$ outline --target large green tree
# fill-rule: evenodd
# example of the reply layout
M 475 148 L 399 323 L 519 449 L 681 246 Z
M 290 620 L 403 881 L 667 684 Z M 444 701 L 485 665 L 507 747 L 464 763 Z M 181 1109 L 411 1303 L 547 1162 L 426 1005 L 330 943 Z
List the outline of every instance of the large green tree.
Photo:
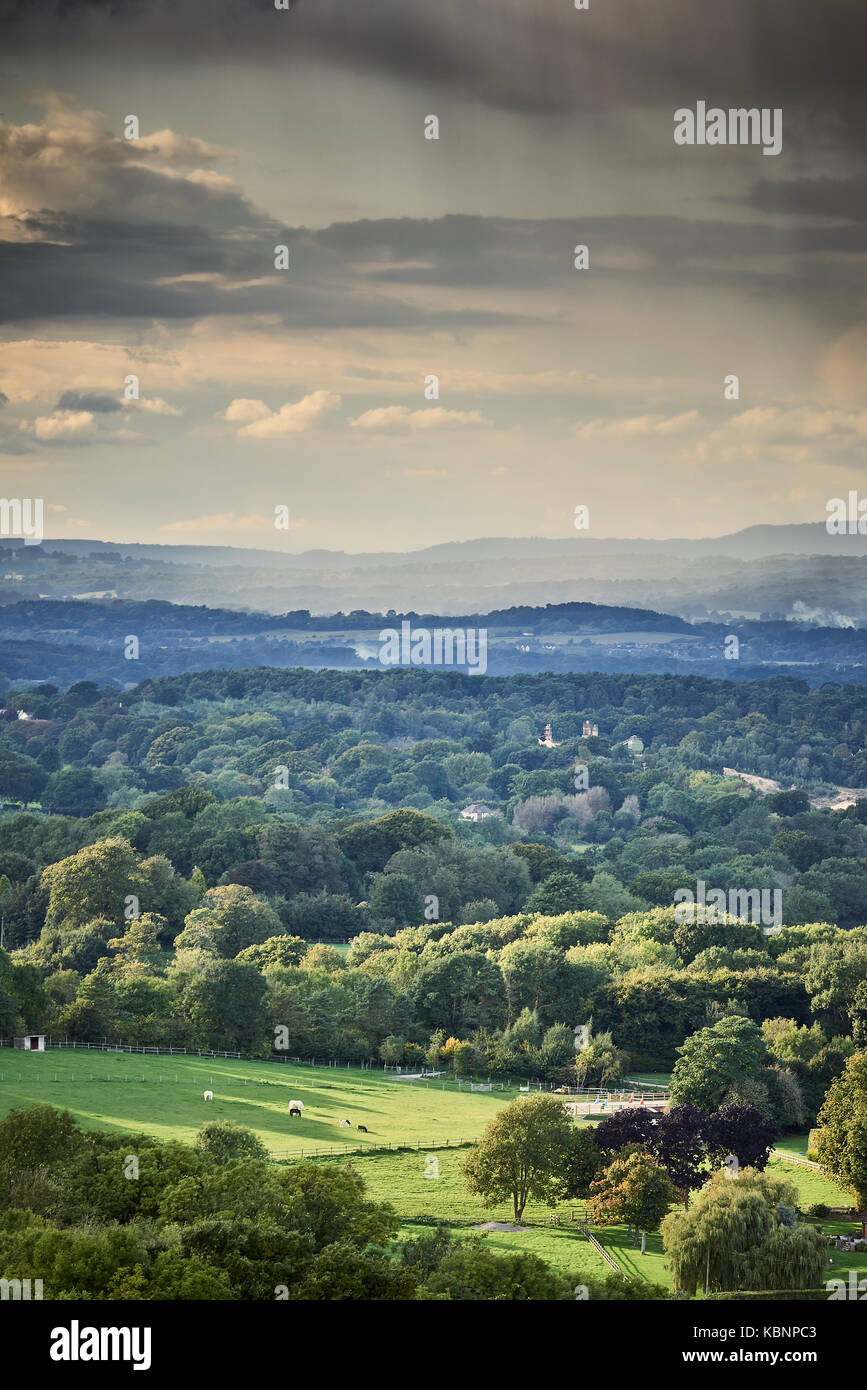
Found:
M 268 1155 L 265 1146 L 253 1131 L 237 1125 L 231 1120 L 207 1122 L 197 1131 L 195 1143 L 197 1149 L 218 1164 L 222 1164 L 238 1159 L 265 1159 Z
M 518 1098 L 505 1107 L 488 1125 L 480 1140 L 461 1165 L 465 1181 L 470 1191 L 490 1201 L 512 1200 L 515 1221 L 520 1223 L 527 1201 L 531 1198 L 542 1201 L 555 1200 L 561 1186 L 570 1145 L 573 1124 L 562 1104 L 551 1096 L 539 1094 Z
M 100 840 L 45 868 L 42 875 L 42 884 L 50 891 L 46 926 L 80 927 L 100 916 L 122 925 L 127 899 L 139 895 L 142 885 L 137 856 L 127 840 L 119 837 Z
M 758 1079 L 767 1056 L 761 1029 L 748 1018 L 735 1016 L 723 1018 L 717 1023 L 688 1037 L 677 1051 L 679 1055 L 672 1074 L 671 1099 L 674 1105 L 689 1103 L 706 1110 L 715 1110 L 729 1093 L 735 1091 L 744 1081 Z
M 854 1193 L 859 1210 L 867 1210 L 867 1051 L 860 1051 L 848 1060 L 843 1074 L 832 1083 L 818 1118 L 819 1135 L 817 1145 L 818 1158 L 825 1171 L 844 1188 Z
M 443 1027 L 454 1033 L 465 1033 L 473 1028 L 495 1025 L 502 1021 L 504 1010 L 504 988 L 501 974 L 497 966 L 480 951 L 456 951 L 424 964 L 416 975 L 412 987 L 420 1019 L 429 1028 Z
M 189 913 L 185 920 L 183 931 L 174 939 L 177 949 L 188 947 L 198 948 L 231 960 L 242 950 L 280 934 L 281 924 L 276 912 L 265 900 L 258 897 L 248 888 L 236 883 L 208 890 L 202 900 L 201 905 Z

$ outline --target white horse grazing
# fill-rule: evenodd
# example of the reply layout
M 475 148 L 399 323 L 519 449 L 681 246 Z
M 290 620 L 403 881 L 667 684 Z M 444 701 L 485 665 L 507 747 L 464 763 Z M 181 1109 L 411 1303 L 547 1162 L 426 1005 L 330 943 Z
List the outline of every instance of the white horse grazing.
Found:
M 290 1118 L 293 1114 L 297 1114 L 300 1118 L 302 1116 L 304 1108 L 303 1102 L 294 1099 L 289 1101 L 289 1112 Z
M 203 1094 L 204 1101 L 213 1101 L 214 1097 L 214 1093 L 210 1090 L 206 1090 Z
M 340 1127 L 351 1127 L 351 1120 L 343 1118 L 339 1122 Z

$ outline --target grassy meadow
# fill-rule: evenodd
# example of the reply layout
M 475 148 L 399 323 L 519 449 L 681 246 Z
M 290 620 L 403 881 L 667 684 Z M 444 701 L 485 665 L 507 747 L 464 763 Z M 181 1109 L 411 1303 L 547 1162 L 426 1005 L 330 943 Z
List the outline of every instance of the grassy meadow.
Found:
M 518 1093 L 516 1088 L 473 1093 L 449 1079 L 415 1082 L 396 1080 L 393 1073 L 352 1068 L 57 1049 L 42 1054 L 0 1050 L 0 1114 L 37 1103 L 69 1109 L 82 1128 L 124 1132 L 144 1131 L 158 1138 L 191 1142 L 205 1120 L 230 1119 L 254 1132 L 276 1158 L 306 1157 L 313 1149 L 323 1158 L 351 1164 L 365 1180 L 370 1197 L 394 1205 L 406 1235 L 430 1228 L 431 1219 L 453 1224 L 458 1237 L 477 1234 L 473 1228 L 487 1221 L 512 1222 L 510 1203 L 486 1203 L 466 1192 L 459 1166 L 469 1142 L 478 1138 L 491 1118 Z M 571 1220 L 572 1211 L 583 1213 L 583 1203 L 562 1202 L 554 1206 L 530 1202 L 524 1215 L 531 1225 L 519 1232 L 490 1231 L 482 1237 L 496 1251 L 528 1250 L 579 1276 L 603 1277 L 609 1268 Z M 851 1205 L 851 1197 L 818 1172 L 783 1156 L 805 1150 L 806 1134 L 781 1140 L 767 1170 L 795 1184 L 803 1210 L 820 1201 L 829 1206 Z M 626 1273 L 670 1286 L 670 1276 L 659 1235 L 651 1232 L 642 1258 L 624 1227 L 594 1228 L 595 1236 Z M 833 1251 L 828 1276 L 846 1277 L 850 1268 L 867 1275 L 867 1256 Z M 836 1234 L 854 1230 L 854 1222 L 822 1221 L 823 1231 Z M 289 1119 L 289 1100 L 304 1101 L 304 1118 Z M 214 1102 L 203 1101 L 203 1090 L 214 1090 Z M 351 1119 L 352 1130 L 339 1127 L 342 1116 Z M 549 1224 L 552 1213 L 559 1216 L 561 1225 Z
M 147 1132 L 159 1138 L 192 1142 L 199 1127 L 207 1120 L 230 1119 L 256 1133 L 272 1154 L 334 1146 L 338 1149 L 387 1143 L 471 1140 L 478 1138 L 495 1112 L 517 1094 L 517 1088 L 473 1093 L 449 1080 L 418 1082 L 396 1080 L 393 1073 L 342 1067 L 312 1067 L 301 1064 L 140 1055 L 80 1049 L 53 1049 L 42 1054 L 0 1049 L 0 1114 L 34 1104 L 49 1104 L 68 1109 L 83 1128 Z M 302 1119 L 289 1117 L 289 1100 L 300 1099 L 305 1107 Z M 203 1101 L 205 1089 L 214 1091 L 214 1102 Z M 340 1118 L 350 1118 L 352 1129 L 340 1128 Z M 357 1132 L 358 1123 L 367 1126 L 367 1135 Z

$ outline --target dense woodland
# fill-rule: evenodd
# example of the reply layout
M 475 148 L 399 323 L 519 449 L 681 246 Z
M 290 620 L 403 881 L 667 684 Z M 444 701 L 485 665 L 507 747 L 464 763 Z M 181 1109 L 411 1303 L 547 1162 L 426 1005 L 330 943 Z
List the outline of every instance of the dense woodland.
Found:
M 545 1078 L 607 1084 L 630 1069 L 670 1069 L 687 1039 L 732 1017 L 748 1020 L 759 1038 L 749 1073 L 731 1077 L 715 1100 L 748 1100 L 780 1124 L 799 1125 L 816 1114 L 826 1087 L 867 1032 L 867 801 L 840 812 L 812 809 L 802 786 L 865 780 L 864 697 L 855 689 L 810 690 L 790 678 L 754 685 L 654 677 L 479 678 L 411 672 L 262 671 L 207 672 L 145 683 L 124 695 L 89 684 L 10 692 L 0 730 L 0 793 L 27 809 L 6 805 L 0 859 L 4 953 L 0 959 L 0 1033 L 39 1028 L 70 1038 L 272 1053 L 278 1028 L 289 1055 L 451 1063 L 456 1071 Z M 678 924 L 674 894 L 700 880 L 719 890 L 781 889 L 784 927 L 778 934 L 736 919 Z M 796 782 L 799 789 L 762 797 L 720 771 L 722 765 Z M 573 1032 L 580 1023 L 591 1028 L 592 1044 L 576 1056 Z M 461 808 L 481 802 L 491 813 L 475 823 L 460 819 Z M 559 747 L 541 747 L 538 736 L 550 719 Z M 581 737 L 585 717 L 599 724 L 599 737 Z M 645 742 L 638 755 L 622 744 L 632 734 Z M 586 768 L 587 790 L 576 790 L 576 768 Z

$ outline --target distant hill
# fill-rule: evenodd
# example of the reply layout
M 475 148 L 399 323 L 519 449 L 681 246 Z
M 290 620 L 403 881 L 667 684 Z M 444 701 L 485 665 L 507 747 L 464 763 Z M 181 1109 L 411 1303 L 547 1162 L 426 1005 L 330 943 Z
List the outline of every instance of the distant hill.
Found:
M 710 554 L 741 559 L 766 559 L 773 556 L 842 555 L 867 556 L 867 535 L 829 535 L 823 522 L 788 525 L 755 525 L 721 537 L 695 538 L 595 538 L 578 534 L 566 539 L 497 537 L 443 543 L 405 552 L 350 552 L 319 549 L 290 554 L 277 550 L 227 546 L 149 544 L 87 540 L 45 540 L 44 549 L 81 557 L 100 551 L 113 551 L 119 556 L 178 564 L 312 570 L 346 570 L 405 564 L 408 558 L 426 563 L 468 563 L 510 558 L 522 560 L 573 556 L 584 551 L 602 555 L 654 554 L 697 557 Z M 2 539 L 0 550 L 21 549 L 19 541 Z
M 316 550 L 295 554 L 228 546 L 143 545 L 82 540 L 48 541 L 30 548 L 10 539 L 0 540 L 0 606 L 22 600 L 112 598 L 275 614 L 307 609 L 311 614 L 411 612 L 450 616 L 578 603 L 672 614 L 689 621 L 797 620 L 827 627 L 867 627 L 867 536 L 829 536 L 823 525 L 755 526 L 733 535 L 704 540 L 491 538 L 434 545 L 413 552 L 373 554 Z
M 0 607 L 0 634 L 31 634 L 37 629 L 49 635 L 74 631 L 80 639 L 124 636 L 128 631 L 205 636 L 233 636 L 264 632 L 348 632 L 392 626 L 406 619 L 417 625 L 432 626 L 443 621 L 442 614 L 409 611 L 388 616 L 364 610 L 328 615 L 313 615 L 307 610 L 293 610 L 280 615 L 149 601 L 105 599 L 84 601 L 29 600 Z M 536 607 L 524 606 L 449 617 L 451 625 L 486 626 L 491 629 L 516 631 L 525 627 L 537 632 L 561 630 L 597 634 L 625 632 L 690 633 L 695 629 L 680 618 L 643 609 L 580 603 L 568 603 Z

